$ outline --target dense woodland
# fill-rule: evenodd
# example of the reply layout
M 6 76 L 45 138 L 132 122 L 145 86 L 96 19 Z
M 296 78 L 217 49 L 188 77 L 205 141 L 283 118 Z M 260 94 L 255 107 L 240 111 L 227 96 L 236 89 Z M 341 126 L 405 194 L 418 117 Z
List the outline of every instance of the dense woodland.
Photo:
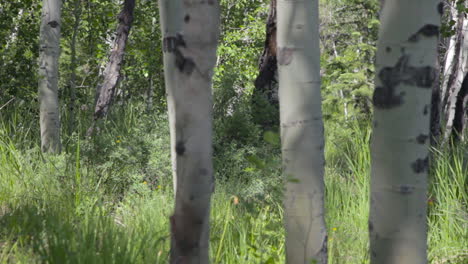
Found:
M 173 8 L 170 1 L 126 0 L 0 0 L 0 263 L 200 263 L 186 260 L 176 232 L 185 222 L 176 217 L 188 209 L 177 205 L 176 199 L 186 199 L 174 193 L 175 188 L 195 190 L 178 182 L 177 165 L 187 161 L 180 158 L 190 147 L 179 143 L 181 121 L 173 121 L 198 111 L 212 121 L 197 143 L 209 149 L 208 170 L 215 178 L 205 184 L 213 194 L 205 212 L 209 221 L 209 257 L 211 263 L 286 263 L 303 263 L 292 258 L 291 243 L 287 238 L 288 190 L 298 181 L 289 177 L 292 168 L 285 153 L 288 138 L 284 136 L 287 105 L 283 100 L 300 100 L 301 95 L 282 91 L 280 81 L 301 71 L 296 68 L 286 73 L 284 44 L 287 33 L 278 21 L 285 21 L 283 11 L 275 8 L 280 0 L 220 0 L 220 21 L 205 29 L 218 39 L 217 46 L 209 47 L 215 56 L 206 56 L 206 67 L 214 66 L 213 79 L 207 78 L 205 96 L 184 97 L 176 88 L 193 80 L 182 76 L 201 70 L 177 48 L 194 43 L 177 35 L 164 36 L 176 28 L 175 16 L 166 15 Z M 403 59 L 392 65 L 394 72 L 382 75 L 391 66 L 379 64 L 378 47 L 383 6 L 400 7 L 413 0 L 319 0 L 318 4 L 317 35 L 314 57 L 320 65 L 306 82 L 318 81 L 319 97 L 310 95 L 323 118 L 323 127 L 317 126 L 325 138 L 320 151 L 312 160 L 325 165 L 321 178 L 324 185 L 321 216 L 324 220 L 322 257 L 315 263 L 407 263 L 384 261 L 372 255 L 383 248 L 374 247 L 380 214 L 373 215 L 370 177 L 378 172 L 370 146 L 381 147 L 382 160 L 398 156 L 391 145 L 380 144 L 384 135 L 397 136 L 418 121 L 409 111 L 392 119 L 382 113 L 406 94 L 385 93 L 386 78 L 402 78 L 392 83 L 411 83 L 403 70 L 418 70 Z M 468 34 L 468 2 L 461 0 L 445 0 L 433 8 L 440 16 L 440 35 L 431 35 L 434 29 L 427 26 L 407 40 L 416 44 L 427 36 L 434 37 L 434 71 L 417 84 L 425 88 L 427 100 L 419 114 L 429 117 L 426 129 L 416 140 L 430 154 L 413 165 L 415 173 L 428 174 L 428 187 L 419 188 L 427 218 L 421 217 L 424 246 L 427 222 L 427 263 L 468 264 Z M 181 15 L 182 28 L 191 22 L 210 18 L 210 14 L 198 16 Z M 397 190 L 404 196 L 411 188 Z M 195 161 L 188 167 L 199 169 Z M 402 13 L 411 16 L 412 8 Z M 59 65 L 54 70 L 54 55 Z M 199 126 L 190 129 L 199 134 Z M 391 47 L 381 49 L 390 54 Z

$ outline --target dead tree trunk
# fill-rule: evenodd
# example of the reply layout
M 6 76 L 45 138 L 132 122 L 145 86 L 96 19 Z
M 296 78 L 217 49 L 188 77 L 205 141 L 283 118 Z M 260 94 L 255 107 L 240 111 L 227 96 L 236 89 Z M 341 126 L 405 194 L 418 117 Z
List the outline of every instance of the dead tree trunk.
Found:
M 255 121 L 264 128 L 274 126 L 280 124 L 276 114 L 274 119 L 264 117 L 263 112 L 271 110 L 271 107 L 265 107 L 266 103 L 271 106 L 279 112 L 278 87 L 278 81 L 277 60 L 276 55 L 277 51 L 276 36 L 276 26 L 277 22 L 276 9 L 276 0 L 271 0 L 270 5 L 270 9 L 266 25 L 266 35 L 263 53 L 259 61 L 259 73 L 255 81 L 255 89 L 252 96 L 253 114 Z
M 108 62 L 103 74 L 103 83 L 97 90 L 97 100 L 94 113 L 94 121 L 95 121 L 106 116 L 113 98 L 115 90 L 120 78 L 120 71 L 123 61 L 125 48 L 133 20 L 133 13 L 135 5 L 135 0 L 125 0 L 123 6 L 122 10 L 118 17 L 119 23 L 117 27 L 115 40 L 114 40 Z

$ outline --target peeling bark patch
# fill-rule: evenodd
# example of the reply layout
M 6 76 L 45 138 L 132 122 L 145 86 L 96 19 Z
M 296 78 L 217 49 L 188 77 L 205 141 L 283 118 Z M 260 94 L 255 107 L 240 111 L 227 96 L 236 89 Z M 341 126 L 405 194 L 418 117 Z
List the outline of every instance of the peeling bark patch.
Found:
M 403 103 L 404 92 L 396 94 L 395 90 L 398 85 L 403 84 L 412 85 L 424 88 L 431 88 L 433 83 L 436 79 L 436 70 L 432 67 L 428 66 L 422 67 L 414 67 L 409 65 L 409 55 L 403 55 L 394 67 L 385 67 L 379 71 L 378 76 L 383 85 L 375 88 L 373 99 L 373 103 L 375 107 L 385 109 L 396 107 Z
M 294 50 L 293 48 L 279 47 L 278 50 L 277 58 L 279 66 L 280 65 L 288 65 L 292 62 L 293 58 L 293 54 Z
M 54 20 L 55 21 L 51 21 L 47 24 L 51 26 L 49 27 L 55 28 L 59 26 L 59 23 L 58 22 Z
M 425 144 L 426 140 L 430 137 L 429 136 L 424 134 L 420 134 L 416 139 L 417 143 L 421 144 Z
M 427 157 L 423 159 L 418 159 L 414 162 L 411 165 L 412 168 L 414 172 L 420 174 L 418 173 L 423 173 L 428 171 L 429 163 L 428 157 Z
M 176 34 L 178 35 L 174 37 L 174 36 L 165 37 L 163 40 L 163 52 L 170 52 L 168 53 L 174 52 L 177 50 L 178 46 L 182 46 L 185 47 L 185 43 L 182 36 L 180 34 Z
M 437 7 L 437 10 L 440 15 L 444 15 L 443 14 L 444 5 L 443 2 L 440 2 Z
M 177 155 L 182 155 L 184 154 L 186 149 L 185 150 L 185 146 L 184 142 L 180 141 L 176 143 L 176 147 L 175 148 Z
M 411 36 L 408 40 L 410 42 L 416 42 L 420 40 L 421 36 L 430 37 L 437 37 L 439 34 L 439 26 L 431 24 L 426 24 L 417 32 Z

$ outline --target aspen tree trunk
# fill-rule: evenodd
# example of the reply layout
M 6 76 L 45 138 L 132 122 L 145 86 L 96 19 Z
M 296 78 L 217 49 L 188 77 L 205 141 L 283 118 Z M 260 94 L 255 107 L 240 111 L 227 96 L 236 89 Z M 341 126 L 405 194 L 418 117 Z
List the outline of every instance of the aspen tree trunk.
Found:
M 171 256 L 170 263 L 189 264 L 204 264 L 208 262 L 210 200 L 214 187 L 214 181 L 212 163 L 212 97 L 211 90 L 213 70 L 216 62 L 216 50 L 219 33 L 220 9 L 218 1 L 214 0 L 159 0 L 160 6 L 161 27 L 163 38 L 164 65 L 171 138 L 171 150 L 173 166 L 175 197 L 175 210 L 170 219 L 171 225 Z
M 318 29 L 318 0 L 303 1 L 297 0 L 278 0 L 277 11 L 278 20 L 277 27 L 279 86 L 281 138 L 284 174 L 287 180 L 285 198 L 286 252 L 287 263 L 294 264 L 327 263 L 327 236 L 324 218 L 324 141 L 322 115 L 321 111 L 319 34 Z
M 466 89 L 464 89 L 463 84 L 464 80 L 468 73 L 468 18 L 464 12 L 457 12 L 456 3 L 449 3 L 451 15 L 455 22 L 455 34 L 450 37 L 448 51 L 447 49 L 444 71 L 442 91 L 442 103 L 444 119 L 444 141 L 448 140 L 455 130 L 455 138 L 462 137 L 463 130 L 460 130 L 460 125 L 463 121 L 463 112 L 468 111 L 467 109 L 463 109 L 463 102 L 466 96 Z M 463 7 L 468 8 L 468 2 L 465 2 Z
M 81 0 L 75 0 L 73 14 L 74 12 L 74 21 L 73 32 L 71 41 L 70 45 L 71 53 L 71 58 L 70 69 L 71 73 L 69 85 L 69 96 L 70 96 L 69 109 L 68 132 L 70 136 L 73 132 L 75 127 L 75 118 L 76 96 L 76 73 L 77 63 L 76 48 L 77 36 L 79 32 L 79 28 L 81 21 L 82 5 Z
M 440 20 L 440 2 L 436 0 L 395 0 L 386 2 L 382 11 L 376 63 L 376 86 L 373 98 L 374 110 L 373 132 L 371 146 L 371 193 L 369 227 L 371 264 L 427 264 L 427 245 L 426 200 L 429 146 L 429 129 L 432 88 L 437 79 L 436 59 Z
M 40 119 L 41 141 L 41 148 L 43 152 L 54 153 L 60 153 L 61 149 L 60 132 L 59 101 L 58 103 L 58 61 L 60 53 L 60 32 L 61 22 L 60 18 L 61 14 L 61 0 L 43 0 L 42 17 L 40 29 L 39 66 L 38 74 L 39 76 L 39 87 Z
M 119 23 L 116 32 L 116 36 L 111 51 L 108 64 L 107 64 L 103 74 L 104 79 L 102 85 L 97 90 L 97 100 L 94 115 L 94 120 L 97 120 L 106 116 L 111 103 L 120 78 L 120 70 L 122 66 L 128 37 L 129 36 L 133 20 L 133 13 L 135 5 L 135 0 L 125 0 L 123 4 L 122 10 L 118 17 Z
M 152 111 L 153 107 L 153 103 L 154 89 L 153 77 L 152 74 L 154 73 L 150 73 L 149 81 L 149 85 L 147 93 L 147 107 L 146 111 L 148 112 Z

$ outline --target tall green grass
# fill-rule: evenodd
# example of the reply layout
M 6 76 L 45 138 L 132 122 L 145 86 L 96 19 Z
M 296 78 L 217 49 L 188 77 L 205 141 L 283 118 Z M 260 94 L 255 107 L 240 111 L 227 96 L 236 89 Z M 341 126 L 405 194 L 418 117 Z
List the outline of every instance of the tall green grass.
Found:
M 128 111 L 129 118 L 124 122 L 107 122 L 97 139 L 91 140 L 78 136 L 86 130 L 86 126 L 75 136 L 68 138 L 68 152 L 58 156 L 42 155 L 32 135 L 23 133 L 34 129 L 11 123 L 0 125 L 0 263 L 167 263 L 170 237 L 168 221 L 173 205 L 167 122 L 164 118 L 140 117 L 133 111 Z M 282 221 L 280 162 L 278 147 L 265 144 L 243 146 L 227 144 L 216 148 L 215 159 L 218 180 L 213 198 L 211 222 L 211 258 L 213 263 L 284 263 L 284 231 Z M 343 132 L 330 128 L 326 146 L 326 199 L 329 258 L 331 264 L 351 263 L 368 263 L 368 235 L 367 228 L 370 160 L 369 147 L 370 129 L 355 126 Z M 434 151 L 429 198 L 429 262 L 436 264 L 448 263 L 459 264 L 468 263 L 468 197 L 467 190 L 468 156 L 466 144 Z

